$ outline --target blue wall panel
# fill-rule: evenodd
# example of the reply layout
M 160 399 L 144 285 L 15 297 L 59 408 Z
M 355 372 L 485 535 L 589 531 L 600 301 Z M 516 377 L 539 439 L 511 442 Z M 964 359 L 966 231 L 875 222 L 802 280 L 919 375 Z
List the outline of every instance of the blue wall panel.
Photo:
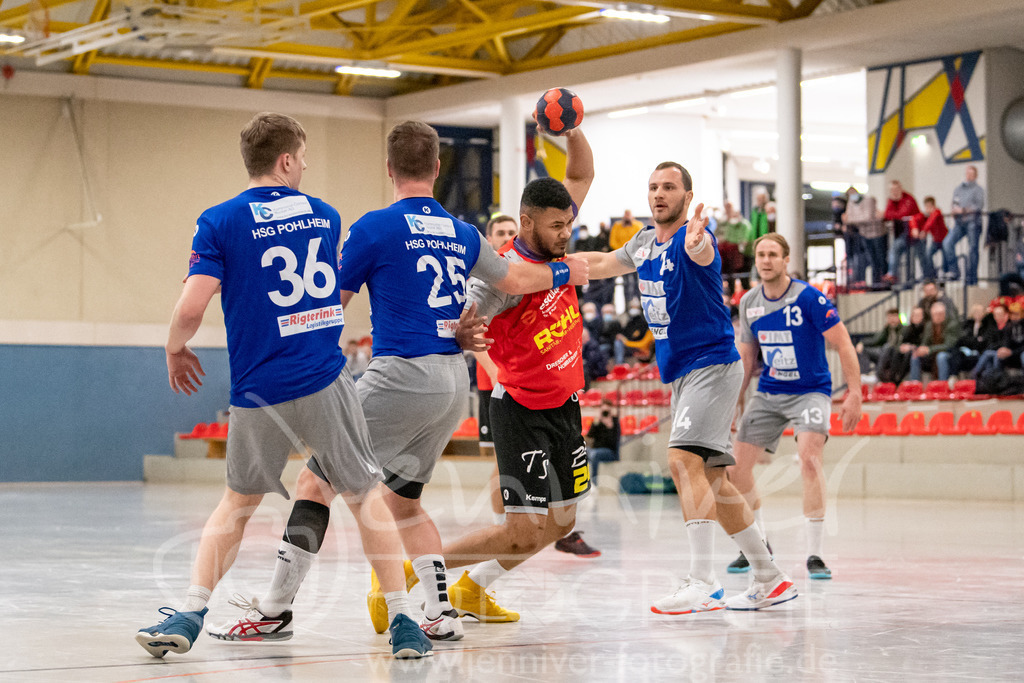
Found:
M 189 432 L 195 423 L 214 421 L 217 411 L 229 407 L 229 369 L 226 349 L 195 349 L 207 374 L 197 395 L 174 394 L 169 387 L 163 347 L 137 347 L 0 345 L 0 482 L 142 480 L 144 454 L 172 454 L 174 432 Z

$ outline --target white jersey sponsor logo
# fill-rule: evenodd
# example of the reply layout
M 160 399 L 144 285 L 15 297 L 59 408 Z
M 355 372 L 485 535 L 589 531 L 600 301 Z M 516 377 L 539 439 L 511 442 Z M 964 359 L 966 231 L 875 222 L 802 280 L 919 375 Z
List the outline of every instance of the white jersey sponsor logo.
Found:
M 441 338 L 455 338 L 455 330 L 458 323 L 458 319 L 452 319 L 450 320 L 440 320 L 436 321 L 437 332 L 437 336 Z
M 764 315 L 764 306 L 759 306 L 757 307 L 751 307 L 746 310 L 746 314 L 748 318 L 753 318 L 760 317 Z
M 455 238 L 456 234 L 453 222 L 450 218 L 441 216 L 432 216 L 412 214 L 404 214 L 411 232 L 416 235 L 431 235 Z
M 279 316 L 277 320 L 281 337 L 285 337 L 333 326 L 344 325 L 343 306 L 337 305 Z
M 795 371 L 779 370 L 772 367 L 769 371 L 769 376 L 777 380 L 784 381 L 793 381 L 801 379 L 799 371 Z
M 657 296 L 665 296 L 664 283 L 661 281 L 653 281 L 640 279 L 639 282 L 639 290 L 642 295 Z
M 797 362 L 795 354 L 795 350 L 793 346 L 761 346 L 762 354 L 766 366 L 779 370 L 793 370 L 797 368 Z
M 644 261 L 650 256 L 651 252 L 649 248 L 645 247 L 639 247 L 634 254 L 634 261 Z
M 251 202 L 249 205 L 256 223 L 268 222 L 285 219 L 300 215 L 312 214 L 313 212 L 307 197 L 302 195 L 282 198 L 271 202 Z
M 672 321 L 667 311 L 666 302 L 666 298 L 641 297 L 641 303 L 645 316 L 649 325 L 667 325 Z
M 667 327 L 660 327 L 650 326 L 649 328 L 652 333 L 653 338 L 656 340 L 663 340 L 667 339 L 668 335 Z
M 778 331 L 772 330 L 758 332 L 758 340 L 760 344 L 792 344 L 793 342 L 791 331 L 787 330 Z

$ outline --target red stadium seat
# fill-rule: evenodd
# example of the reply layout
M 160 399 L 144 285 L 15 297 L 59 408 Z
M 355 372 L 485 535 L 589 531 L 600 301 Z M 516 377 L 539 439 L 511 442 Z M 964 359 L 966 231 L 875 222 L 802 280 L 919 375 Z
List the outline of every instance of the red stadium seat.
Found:
M 957 432 L 961 434 L 985 435 L 994 433 L 985 425 L 984 418 L 979 411 L 973 410 L 962 414 L 957 422 Z
M 621 433 L 624 435 L 634 435 L 637 431 L 637 420 L 635 415 L 625 415 L 620 422 Z
M 629 406 L 640 406 L 645 404 L 644 399 L 644 392 L 641 390 L 631 390 L 623 393 L 623 404 Z
M 872 402 L 887 401 L 891 401 L 895 399 L 896 387 L 895 383 L 885 382 L 880 382 L 873 387 L 870 393 L 868 400 Z
M 608 375 L 608 379 L 619 381 L 629 379 L 632 377 L 633 373 L 631 366 L 623 364 L 614 366 L 612 370 Z
M 1016 426 L 1018 434 L 1024 434 L 1024 413 L 1022 413 L 1017 422 Z
M 647 415 L 639 422 L 639 431 L 655 433 L 659 431 L 658 418 L 656 415 Z
M 637 378 L 643 380 L 656 380 L 660 379 L 660 374 L 656 364 L 652 363 L 638 370 L 637 374 Z
M 666 405 L 663 402 L 665 398 L 665 392 L 664 391 L 657 389 L 646 392 L 644 399 L 645 405 L 656 406 Z M 671 395 L 669 395 L 668 397 L 670 402 Z
M 1008 410 L 1000 410 L 993 413 L 989 419 L 987 426 L 991 433 L 996 434 L 1017 434 L 1018 430 L 1014 424 L 1012 413 Z
M 954 421 L 954 416 L 952 412 L 948 411 L 941 411 L 934 414 L 930 420 L 927 428 L 930 434 L 937 435 L 957 435 L 963 433 L 958 431 Z
M 474 437 L 478 435 L 478 422 L 476 417 L 470 416 L 463 421 L 453 434 L 453 437 Z
M 898 387 L 895 396 L 895 400 L 906 401 L 911 401 L 922 400 L 922 396 L 924 392 L 924 388 L 922 382 L 914 380 L 908 380 L 901 383 Z
M 795 432 L 793 427 L 791 426 L 785 429 L 782 435 L 783 436 L 794 436 Z
M 219 423 L 212 425 L 213 429 L 211 429 L 210 438 L 227 439 L 229 427 L 229 423 L 225 422 L 226 423 Z
M 196 439 L 209 438 L 212 429 L 216 429 L 216 423 L 209 424 L 205 423 L 197 423 L 189 434 L 183 434 L 179 437 L 182 439 Z
M 929 435 L 934 435 L 927 428 L 925 421 L 924 414 L 918 411 L 914 411 L 906 414 L 900 422 L 898 433 L 902 435 L 914 435 L 918 436 Z
M 949 389 L 948 382 L 943 380 L 934 380 L 929 382 L 925 389 L 924 396 L 924 400 L 951 400 L 953 396 Z
M 614 405 L 622 405 L 621 401 L 621 397 L 618 391 L 614 390 L 610 390 L 612 391 L 605 392 L 602 398 L 605 400 L 609 401 Z
M 899 427 L 897 417 L 894 413 L 883 413 L 879 415 L 871 429 L 872 434 L 879 435 L 892 436 L 899 435 Z
M 580 396 L 580 406 L 594 407 L 600 405 L 602 396 L 601 391 L 597 389 L 591 389 L 584 392 Z
M 854 429 L 854 431 L 848 432 L 843 431 L 841 419 L 838 413 L 833 413 L 830 419 L 830 436 L 850 435 L 856 433 L 861 433 L 856 430 L 864 431 L 870 427 L 870 420 L 868 414 L 863 414 Z
M 976 380 L 973 379 L 957 380 L 952 388 L 952 393 L 955 400 L 966 400 L 975 398 L 976 386 Z
M 872 430 L 868 414 L 864 413 L 852 433 L 863 436 L 870 436 L 875 434 Z
M 594 416 L 582 416 L 582 434 L 584 435 L 588 434 L 591 427 L 595 420 Z

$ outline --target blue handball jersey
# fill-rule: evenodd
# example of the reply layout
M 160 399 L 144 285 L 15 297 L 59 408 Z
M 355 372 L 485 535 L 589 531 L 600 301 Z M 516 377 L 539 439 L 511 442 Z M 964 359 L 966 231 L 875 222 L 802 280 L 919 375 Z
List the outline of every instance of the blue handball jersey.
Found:
M 731 363 L 739 360 L 730 314 L 722 299 L 721 260 L 713 234 L 707 231 L 707 235 L 715 245 L 715 260 L 707 266 L 697 266 L 685 252 L 685 224 L 665 243 L 657 242 L 654 228 L 649 226 L 639 232 L 621 249 L 617 257 L 622 263 L 633 263 L 638 274 L 642 308 L 655 342 L 656 357 L 662 381 L 668 384 L 694 370 L 714 365 Z
M 755 343 L 759 345 L 764 366 L 758 384 L 759 391 L 771 394 L 800 394 L 817 392 L 831 395 L 832 385 L 831 375 L 827 361 L 823 334 L 841 321 L 838 312 L 824 295 L 804 281 L 793 279 L 786 291 L 780 298 L 773 300 L 766 297 L 760 285 L 743 295 L 740 304 L 740 341 L 747 343 Z
M 393 356 L 413 358 L 431 354 L 454 354 L 462 352 L 455 339 L 455 328 L 466 301 L 466 278 L 477 262 L 482 247 L 479 229 L 452 217 L 434 198 L 405 198 L 386 208 L 367 213 L 351 227 L 343 245 L 340 266 L 340 289 L 356 292 L 366 283 L 369 290 L 374 356 Z
M 188 275 L 208 275 L 220 280 L 229 354 L 232 405 L 249 408 L 280 403 L 312 394 L 328 386 L 339 375 L 346 361 L 338 342 L 344 322 L 338 283 L 337 256 L 340 237 L 340 217 L 337 211 L 322 201 L 286 187 L 249 188 L 235 198 L 205 211 L 197 223 Z

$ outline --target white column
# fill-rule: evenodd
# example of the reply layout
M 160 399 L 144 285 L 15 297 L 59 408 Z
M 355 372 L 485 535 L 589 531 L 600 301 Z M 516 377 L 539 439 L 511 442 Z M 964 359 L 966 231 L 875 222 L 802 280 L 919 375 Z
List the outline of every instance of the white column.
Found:
M 519 98 L 511 97 L 501 100 L 501 113 L 499 135 L 499 162 L 500 210 L 518 220 L 520 199 L 525 185 L 526 169 L 526 125 L 528 112 Z
M 798 274 L 800 278 L 806 277 L 804 253 L 805 248 L 804 210 L 802 196 L 801 135 L 801 93 L 800 88 L 802 55 L 799 49 L 787 48 L 779 51 L 777 61 L 777 89 L 778 147 L 779 156 L 775 192 L 777 215 L 776 229 L 790 244 L 790 272 Z

